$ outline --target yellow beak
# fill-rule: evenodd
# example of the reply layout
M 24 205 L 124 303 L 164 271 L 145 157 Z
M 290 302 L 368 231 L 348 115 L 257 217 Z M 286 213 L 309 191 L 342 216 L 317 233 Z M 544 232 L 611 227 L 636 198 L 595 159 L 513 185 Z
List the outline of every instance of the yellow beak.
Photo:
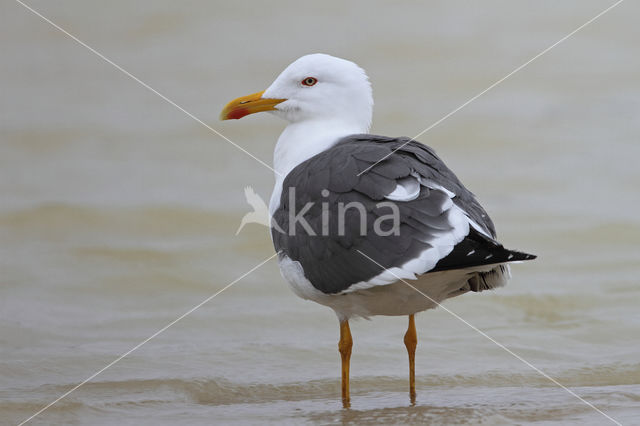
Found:
M 275 106 L 280 103 L 286 101 L 286 99 L 262 99 L 263 91 L 256 93 L 252 94 L 235 99 L 228 103 L 223 109 L 220 115 L 220 120 L 239 119 L 247 115 L 263 111 L 267 111 L 276 110 Z

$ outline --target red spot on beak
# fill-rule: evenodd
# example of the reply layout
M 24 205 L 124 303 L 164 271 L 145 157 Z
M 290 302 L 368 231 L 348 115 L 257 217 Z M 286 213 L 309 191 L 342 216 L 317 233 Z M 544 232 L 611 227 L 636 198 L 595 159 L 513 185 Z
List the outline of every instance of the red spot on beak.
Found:
M 249 110 L 245 108 L 240 108 L 232 110 L 228 115 L 227 118 L 230 119 L 239 119 L 249 114 Z

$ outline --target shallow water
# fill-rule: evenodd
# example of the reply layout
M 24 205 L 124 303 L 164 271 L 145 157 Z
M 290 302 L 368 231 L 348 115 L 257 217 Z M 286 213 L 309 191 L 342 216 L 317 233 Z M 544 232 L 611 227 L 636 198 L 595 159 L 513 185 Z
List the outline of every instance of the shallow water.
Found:
M 236 236 L 241 217 L 249 210 L 242 189 L 249 184 L 267 200 L 273 180 L 270 171 L 51 27 L 15 2 L 2 5 L 0 132 L 0 424 L 17 424 L 273 254 L 267 229 L 249 224 Z M 420 138 L 438 151 L 490 211 L 505 245 L 539 254 L 539 260 L 513 267 L 514 278 L 506 289 L 448 300 L 447 307 L 621 423 L 640 424 L 640 293 L 637 276 L 640 241 L 639 197 L 640 65 L 637 3 L 627 1 Z M 32 420 L 32 424 L 248 424 L 252 423 L 604 424 L 610 421 L 443 310 L 418 315 L 417 404 L 408 404 L 406 355 L 402 341 L 407 318 L 377 318 L 353 323 L 352 409 L 342 410 L 339 398 L 338 324 L 331 310 L 296 298 L 286 287 L 273 259 Z M 230 98 L 264 89 L 284 66 L 304 53 L 322 51 L 355 60 L 369 72 L 376 101 L 374 133 L 413 136 L 604 9 L 613 2 L 443 2 L 418 3 L 324 2 L 307 9 L 296 2 L 243 5 L 208 2 L 33 2 L 32 6 L 269 164 L 282 123 L 267 115 L 222 123 L 215 120 L 220 109 Z

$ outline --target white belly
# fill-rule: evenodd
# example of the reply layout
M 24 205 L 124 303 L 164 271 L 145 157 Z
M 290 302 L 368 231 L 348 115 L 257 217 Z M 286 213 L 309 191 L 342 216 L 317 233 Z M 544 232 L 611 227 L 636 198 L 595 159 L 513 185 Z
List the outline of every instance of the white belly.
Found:
M 367 317 L 378 315 L 395 316 L 414 314 L 428 309 L 435 308 L 441 302 L 448 298 L 462 294 L 468 291 L 467 280 L 479 271 L 475 269 L 469 269 L 435 272 L 422 275 L 415 280 L 399 281 L 391 284 L 376 286 L 360 290 L 335 294 L 325 294 L 315 288 L 304 276 L 302 268 L 299 262 L 294 261 L 282 254 L 279 259 L 279 264 L 282 275 L 289 283 L 296 294 L 300 297 L 314 301 L 332 308 L 342 321 L 354 316 Z

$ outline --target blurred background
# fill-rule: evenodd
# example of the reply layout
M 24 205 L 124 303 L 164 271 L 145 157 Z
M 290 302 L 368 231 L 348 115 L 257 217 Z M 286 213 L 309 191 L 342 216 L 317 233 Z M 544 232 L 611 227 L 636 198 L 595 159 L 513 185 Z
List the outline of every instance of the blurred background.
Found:
M 242 190 L 249 184 L 267 201 L 273 186 L 272 172 L 12 0 L 0 5 L 0 423 L 15 425 L 274 253 L 267 228 L 249 224 L 236 236 L 241 217 L 250 210 Z M 640 398 L 638 258 L 640 254 L 640 168 L 640 68 L 638 2 L 624 2 L 420 138 L 435 149 L 488 209 L 506 246 L 538 254 L 539 260 L 513 267 L 513 279 L 506 288 L 449 300 L 446 306 L 624 424 L 637 424 Z M 610 421 L 445 312 L 439 309 L 418 315 L 417 406 L 409 407 L 406 352 L 402 340 L 407 318 L 378 318 L 353 323 L 352 410 L 342 410 L 339 395 L 338 323 L 332 310 L 294 297 L 271 261 L 34 419 L 33 424 L 361 423 L 606 424 Z M 614 0 L 544 1 L 317 2 L 309 6 L 293 1 L 249 2 L 186 1 L 88 2 L 31 0 L 29 5 L 270 165 L 274 144 L 285 124 L 267 113 L 225 123 L 216 120 L 221 108 L 232 98 L 265 89 L 283 68 L 303 54 L 323 52 L 353 60 L 369 72 L 376 103 L 372 133 L 412 137 L 611 5 Z

